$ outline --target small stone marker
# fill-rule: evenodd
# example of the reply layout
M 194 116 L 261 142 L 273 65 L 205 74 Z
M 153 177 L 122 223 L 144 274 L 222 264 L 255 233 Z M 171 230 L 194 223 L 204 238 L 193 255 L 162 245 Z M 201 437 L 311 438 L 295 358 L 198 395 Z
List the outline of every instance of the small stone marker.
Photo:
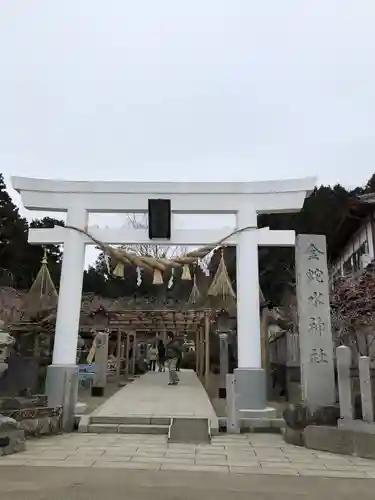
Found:
M 353 420 L 354 412 L 350 373 L 352 358 L 352 354 L 350 348 L 346 346 L 339 346 L 336 350 L 338 381 L 338 386 L 340 410 L 340 417 L 343 419 Z
M 312 409 L 322 406 L 328 406 L 334 404 L 336 400 L 333 354 L 333 345 L 331 325 L 329 294 L 329 281 L 326 250 L 326 239 L 324 235 L 301 234 L 296 237 L 296 271 L 300 353 L 301 365 L 301 381 L 302 397 L 306 404 Z
M 226 398 L 226 377 L 228 373 L 228 366 L 229 368 L 228 359 L 228 334 L 225 332 L 219 332 L 220 348 L 220 377 L 219 398 Z
M 374 414 L 372 394 L 371 378 L 370 363 L 371 362 L 370 358 L 366 356 L 359 357 L 359 367 L 360 385 L 362 408 L 362 417 L 365 422 L 374 423 Z
M 108 333 L 101 332 L 97 334 L 96 339 L 95 364 L 95 377 L 92 389 L 92 396 L 102 396 L 107 383 L 108 357 L 108 342 L 109 338 Z
M 227 433 L 236 434 L 240 434 L 240 426 L 238 416 L 238 412 L 236 402 L 235 378 L 234 374 L 227 374 L 226 379 L 226 392 L 227 414 Z

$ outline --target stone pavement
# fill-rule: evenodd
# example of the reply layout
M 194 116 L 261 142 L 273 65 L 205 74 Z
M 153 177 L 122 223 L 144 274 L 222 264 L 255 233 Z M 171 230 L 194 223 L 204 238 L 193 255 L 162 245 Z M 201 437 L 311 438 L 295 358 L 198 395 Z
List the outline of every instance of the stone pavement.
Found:
M 199 499 L 210 500 L 302 500 L 330 500 L 334 499 L 345 500 L 353 500 L 354 497 L 363 500 L 374 500 L 375 480 L 358 479 L 280 476 L 276 475 L 267 476 L 252 474 L 217 474 L 208 472 L 142 471 L 119 469 L 107 469 L 59 467 L 52 467 L 47 470 L 42 467 L 0 467 L 0 500 L 104 500 L 117 500 L 121 499 L 142 500 L 195 500 Z
M 93 413 L 97 417 L 138 417 L 142 418 L 173 417 L 204 417 L 217 422 L 217 417 L 205 390 L 194 371 L 190 370 L 180 370 L 180 384 L 176 386 L 168 386 L 168 373 L 149 372 L 141 376 L 115 394 Z
M 375 481 L 370 479 L 338 479 L 314 477 L 266 476 L 251 474 L 215 474 L 207 472 L 145 471 L 134 471 L 122 469 L 101 469 L 99 474 L 97 469 L 49 467 L 47 475 L 44 467 L 0 467 L 0 500 L 104 500 L 117 500 L 121 499 L 142 500 L 195 500 L 199 499 L 210 500 L 302 500 L 330 500 L 334 499 L 351 500 L 355 497 L 364 500 L 373 500 Z
M 336 478 L 375 479 L 375 461 L 329 454 L 305 449 L 286 444 L 280 435 L 272 434 L 261 434 L 221 435 L 213 438 L 212 444 L 198 445 L 168 444 L 165 436 L 136 435 L 70 434 L 28 441 L 26 452 L 0 458 L 0 471 L 11 466 L 56 467 L 106 469 L 124 469 L 154 471 L 207 472 L 242 475 L 273 475 Z

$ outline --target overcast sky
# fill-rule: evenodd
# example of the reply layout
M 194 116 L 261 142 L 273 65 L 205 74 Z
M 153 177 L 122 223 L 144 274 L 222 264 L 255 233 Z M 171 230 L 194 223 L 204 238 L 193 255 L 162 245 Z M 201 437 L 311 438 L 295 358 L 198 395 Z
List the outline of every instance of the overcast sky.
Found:
M 10 175 L 74 179 L 135 180 L 232 180 L 243 181 L 316 175 L 322 183 L 342 183 L 348 186 L 362 185 L 375 170 L 375 59 L 375 0 L 59 0 L 0 0 L 0 169 L 8 180 Z

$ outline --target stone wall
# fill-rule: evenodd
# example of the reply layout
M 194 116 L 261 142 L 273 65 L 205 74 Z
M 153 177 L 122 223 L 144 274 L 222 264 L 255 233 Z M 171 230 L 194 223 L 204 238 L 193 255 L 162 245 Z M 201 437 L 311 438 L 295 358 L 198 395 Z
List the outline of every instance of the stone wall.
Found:
M 19 429 L 23 430 L 26 436 L 32 436 L 36 437 L 46 435 L 60 434 L 62 431 L 62 408 L 60 407 L 53 408 L 47 407 L 40 408 L 35 408 L 12 410 L 2 410 L 3 416 L 9 417 L 15 420 L 19 425 Z

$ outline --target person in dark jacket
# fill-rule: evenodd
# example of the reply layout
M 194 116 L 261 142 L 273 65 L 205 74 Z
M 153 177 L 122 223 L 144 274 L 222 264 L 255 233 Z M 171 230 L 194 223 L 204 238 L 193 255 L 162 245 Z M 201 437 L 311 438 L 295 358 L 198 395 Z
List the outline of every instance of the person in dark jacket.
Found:
M 165 350 L 165 346 L 163 340 L 160 339 L 158 345 L 158 362 L 159 372 L 164 372 L 165 370 L 165 357 L 166 359 Z
M 178 359 L 181 353 L 181 347 L 179 341 L 174 338 L 173 332 L 169 331 L 168 334 L 168 340 L 166 352 L 167 362 L 168 360 L 169 380 L 169 385 L 176 385 L 180 382 L 176 369 Z

